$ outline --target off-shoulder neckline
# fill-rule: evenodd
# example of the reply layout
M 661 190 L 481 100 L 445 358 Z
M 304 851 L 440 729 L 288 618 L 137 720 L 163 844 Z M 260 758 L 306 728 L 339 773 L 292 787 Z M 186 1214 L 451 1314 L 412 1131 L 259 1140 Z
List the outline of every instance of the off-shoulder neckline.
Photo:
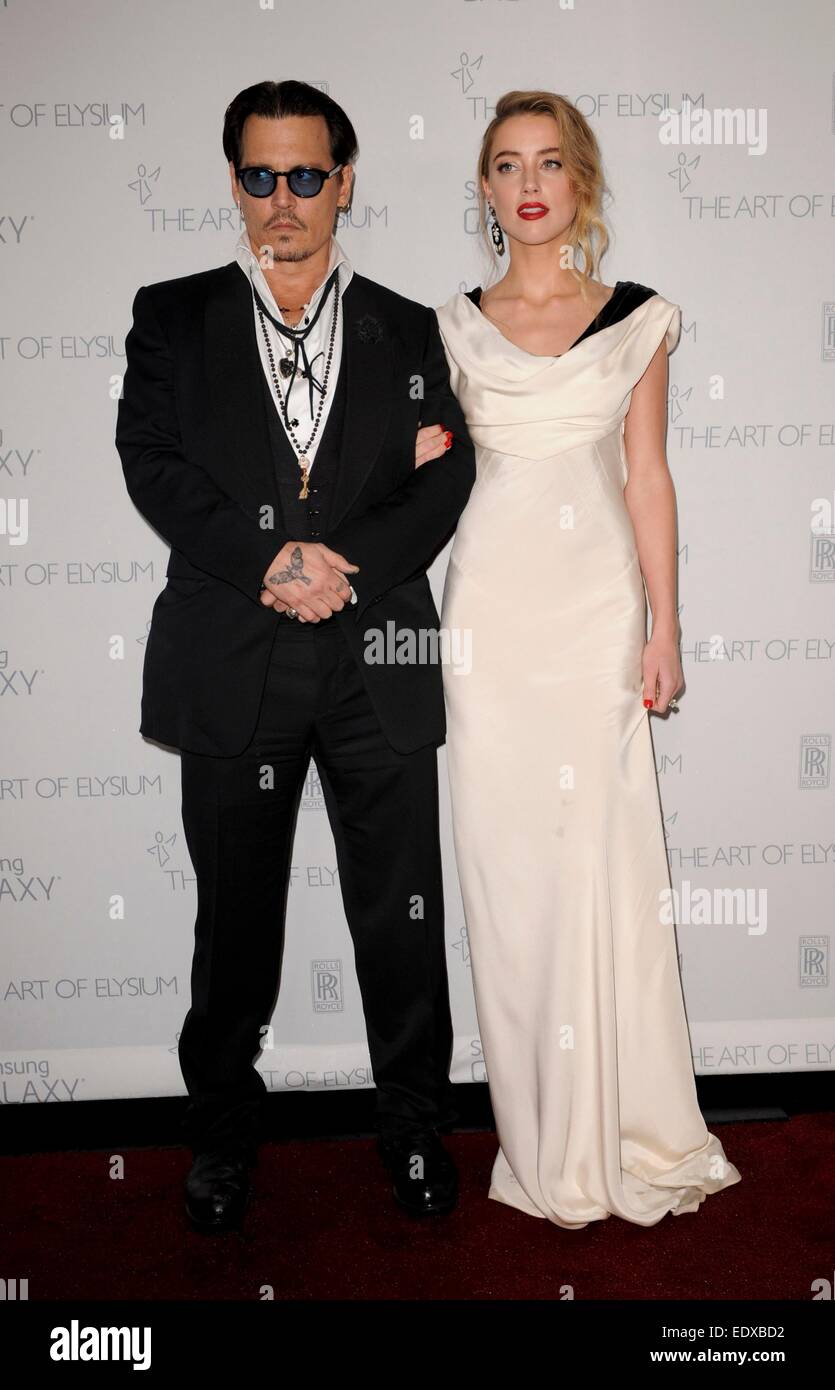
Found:
M 463 293 L 463 298 L 467 299 L 487 327 L 497 334 L 504 344 L 526 357 L 541 361 L 552 362 L 567 356 L 576 347 L 595 333 L 608 326 L 613 322 L 612 313 L 619 308 L 623 297 L 623 292 L 633 286 L 633 282 L 617 280 L 611 294 L 598 313 L 564 353 L 553 355 L 531 353 L 508 338 L 483 312 L 480 305 L 483 288 L 479 285 L 472 290 Z M 648 291 L 648 295 L 654 295 L 656 291 Z

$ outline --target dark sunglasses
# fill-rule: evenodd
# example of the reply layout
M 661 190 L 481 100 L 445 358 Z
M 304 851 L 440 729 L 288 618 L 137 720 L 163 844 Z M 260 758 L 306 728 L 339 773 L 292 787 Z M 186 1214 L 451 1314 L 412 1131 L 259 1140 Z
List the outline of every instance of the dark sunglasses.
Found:
M 236 169 L 236 176 L 246 192 L 252 197 L 268 197 L 274 192 L 279 177 L 286 177 L 290 191 L 298 197 L 307 198 L 318 195 L 326 181 L 343 168 L 343 164 L 339 164 L 328 172 L 313 167 L 297 166 L 288 171 L 276 171 L 264 166 L 248 166 Z

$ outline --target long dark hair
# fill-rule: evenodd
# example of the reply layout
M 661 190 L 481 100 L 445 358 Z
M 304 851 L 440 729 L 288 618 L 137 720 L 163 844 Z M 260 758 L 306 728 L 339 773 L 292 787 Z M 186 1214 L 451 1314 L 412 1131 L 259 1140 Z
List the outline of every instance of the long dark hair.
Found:
M 356 133 L 344 110 L 330 97 L 315 87 L 303 82 L 287 80 L 279 82 L 264 81 L 244 89 L 232 100 L 225 112 L 223 130 L 223 149 L 227 159 L 237 168 L 241 166 L 242 134 L 246 119 L 251 115 L 275 118 L 291 116 L 323 116 L 328 126 L 331 156 L 334 164 L 354 163 L 359 153 Z

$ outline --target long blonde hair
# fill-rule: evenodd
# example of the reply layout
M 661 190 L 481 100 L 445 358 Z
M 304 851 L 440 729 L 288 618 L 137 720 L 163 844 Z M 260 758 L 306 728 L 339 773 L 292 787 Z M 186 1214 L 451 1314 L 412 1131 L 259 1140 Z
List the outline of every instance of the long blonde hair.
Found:
M 490 155 L 494 136 L 503 121 L 512 116 L 523 114 L 550 114 L 557 123 L 559 131 L 560 159 L 570 179 L 577 201 L 576 213 L 566 236 L 566 244 L 572 247 L 571 272 L 577 279 L 581 294 L 585 296 L 588 281 L 599 273 L 599 264 L 610 240 L 602 213 L 603 197 L 608 191 L 603 172 L 600 148 L 591 127 L 576 106 L 563 96 L 543 90 L 513 90 L 502 95 L 496 104 L 496 113 L 484 132 L 479 156 L 476 182 L 479 210 L 479 229 L 486 241 L 491 260 L 495 267 L 495 256 L 488 224 L 487 202 L 481 181 L 482 177 L 489 179 Z

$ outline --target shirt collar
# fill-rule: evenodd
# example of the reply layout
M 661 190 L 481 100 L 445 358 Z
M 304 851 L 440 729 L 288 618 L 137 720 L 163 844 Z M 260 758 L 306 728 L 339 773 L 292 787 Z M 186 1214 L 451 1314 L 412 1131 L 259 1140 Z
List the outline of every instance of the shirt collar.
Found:
M 235 256 L 243 272 L 255 286 L 268 308 L 283 323 L 283 317 L 275 301 L 257 257 L 252 250 L 248 234 L 244 226 L 235 247 Z M 335 237 L 331 236 L 330 253 L 328 267 L 322 280 L 313 295 L 309 305 L 309 311 L 315 311 L 319 303 L 324 286 L 336 266 L 340 265 L 339 285 L 341 297 L 353 275 L 353 268 L 349 259 Z

